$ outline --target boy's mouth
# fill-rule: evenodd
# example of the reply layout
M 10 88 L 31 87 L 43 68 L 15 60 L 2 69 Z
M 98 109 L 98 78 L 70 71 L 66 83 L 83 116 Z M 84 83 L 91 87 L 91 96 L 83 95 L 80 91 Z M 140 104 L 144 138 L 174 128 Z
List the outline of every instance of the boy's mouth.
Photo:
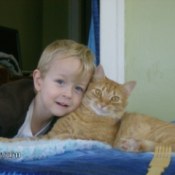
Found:
M 65 103 L 60 102 L 56 102 L 59 106 L 66 107 L 67 107 L 69 106 Z

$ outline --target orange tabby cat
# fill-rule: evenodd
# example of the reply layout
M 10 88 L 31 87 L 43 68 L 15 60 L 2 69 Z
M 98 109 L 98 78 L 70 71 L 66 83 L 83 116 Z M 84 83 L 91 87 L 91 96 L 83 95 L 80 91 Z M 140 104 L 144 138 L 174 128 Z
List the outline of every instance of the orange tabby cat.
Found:
M 135 82 L 131 81 L 124 84 L 119 84 L 107 78 L 104 73 L 103 69 L 100 65 L 96 70 L 94 77 L 90 84 L 84 97 L 82 103 L 79 108 L 75 111 L 61 118 L 57 121 L 52 129 L 49 133 L 45 135 L 34 139 L 53 139 L 51 138 L 66 139 L 70 138 L 74 139 L 97 140 L 108 143 L 114 147 L 124 150 L 129 151 L 153 151 L 156 144 L 168 144 L 173 146 L 173 150 L 175 150 L 175 138 L 173 134 L 175 133 L 175 125 L 155 118 L 140 114 L 136 113 L 129 113 L 125 112 L 125 106 L 126 108 L 128 98 L 130 94 L 135 86 Z M 10 141 L 16 141 L 16 138 L 14 139 Z
M 82 104 L 76 111 L 58 120 L 51 131 L 43 137 L 49 139 L 54 138 L 65 139 L 69 138 L 80 139 L 85 139 L 98 140 L 110 144 L 114 147 L 119 148 L 126 151 L 153 151 L 156 144 L 164 144 L 175 145 L 175 125 L 152 117 L 136 113 L 129 113 L 125 112 L 125 106 L 126 108 L 128 98 L 136 84 L 133 80 L 122 85 L 115 82 L 105 77 L 105 75 L 102 67 L 100 65 L 96 70 L 96 72 L 92 81 L 89 86 L 87 91 L 83 99 Z M 175 147 L 172 148 L 175 150 Z

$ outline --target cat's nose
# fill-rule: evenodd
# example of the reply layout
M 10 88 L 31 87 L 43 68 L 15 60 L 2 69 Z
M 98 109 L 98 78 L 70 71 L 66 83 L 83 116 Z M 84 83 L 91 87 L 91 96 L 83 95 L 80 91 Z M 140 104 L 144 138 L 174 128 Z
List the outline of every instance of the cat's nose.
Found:
M 102 103 L 98 106 L 102 109 L 106 107 L 106 104 L 104 103 Z

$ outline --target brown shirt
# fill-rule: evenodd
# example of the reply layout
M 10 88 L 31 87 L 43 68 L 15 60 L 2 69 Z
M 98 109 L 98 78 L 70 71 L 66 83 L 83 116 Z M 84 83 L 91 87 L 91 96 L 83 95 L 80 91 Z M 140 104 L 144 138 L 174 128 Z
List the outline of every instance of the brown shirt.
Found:
M 3 137 L 12 137 L 17 134 L 18 130 L 23 123 L 25 119 L 26 113 L 31 102 L 35 95 L 34 91 L 33 80 L 31 79 L 20 79 L 22 80 L 18 80 L 4 84 L 0 86 L 0 136 Z

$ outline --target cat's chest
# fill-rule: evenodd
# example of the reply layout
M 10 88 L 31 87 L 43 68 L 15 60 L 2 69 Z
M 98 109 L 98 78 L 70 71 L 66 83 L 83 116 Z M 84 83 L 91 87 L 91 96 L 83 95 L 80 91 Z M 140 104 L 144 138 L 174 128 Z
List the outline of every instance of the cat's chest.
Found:
M 115 134 L 117 130 L 117 126 L 116 122 L 107 118 L 102 117 L 98 117 L 94 116 L 85 115 L 80 119 L 75 121 L 75 125 L 76 125 L 75 129 L 77 134 L 87 134 L 87 133 L 92 135 L 96 135 L 96 137 L 105 137 L 107 135 L 111 137 Z

